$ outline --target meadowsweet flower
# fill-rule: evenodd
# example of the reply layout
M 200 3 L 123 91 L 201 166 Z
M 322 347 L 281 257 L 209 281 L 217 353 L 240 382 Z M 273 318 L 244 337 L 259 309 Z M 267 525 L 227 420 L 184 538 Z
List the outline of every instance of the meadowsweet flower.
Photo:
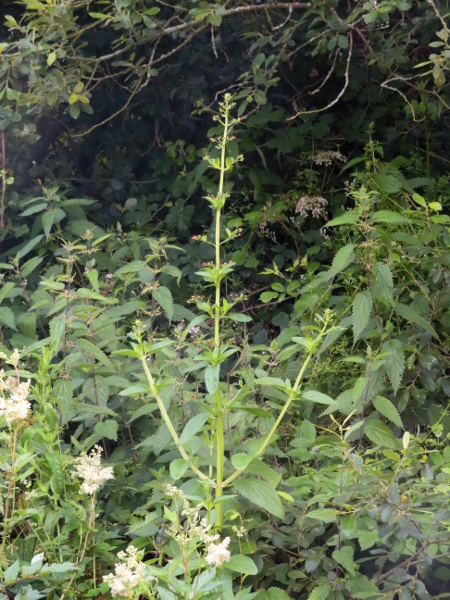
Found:
M 8 425 L 13 425 L 19 423 L 27 418 L 31 405 L 27 398 L 30 391 L 31 381 L 21 382 L 17 378 L 9 377 L 5 380 L 3 369 L 0 372 L 0 417 L 4 416 Z
M 113 467 L 109 467 L 101 468 L 101 457 L 102 449 L 96 444 L 90 454 L 84 453 L 73 461 L 78 477 L 83 480 L 82 487 L 84 493 L 91 495 L 95 493 L 103 484 L 107 480 L 114 478 L 113 471 Z
M 118 596 L 128 598 L 132 596 L 139 584 L 144 582 L 149 584 L 157 580 L 151 576 L 145 576 L 145 565 L 141 562 L 142 554 L 132 545 L 127 548 L 126 552 L 119 552 L 118 557 L 122 559 L 126 559 L 126 563 L 115 563 L 115 574 L 111 573 L 104 577 L 104 581 L 108 583 L 112 597 Z
M 230 542 L 230 538 L 228 537 L 218 544 L 213 543 L 208 546 L 208 552 L 205 558 L 208 563 L 214 566 L 219 567 L 225 562 L 229 561 L 231 557 L 230 552 L 227 548 L 228 548 Z

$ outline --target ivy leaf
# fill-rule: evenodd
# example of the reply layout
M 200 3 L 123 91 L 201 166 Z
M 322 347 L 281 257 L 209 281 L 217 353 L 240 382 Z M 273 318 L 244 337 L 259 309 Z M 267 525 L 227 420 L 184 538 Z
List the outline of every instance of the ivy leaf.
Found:
M 376 298 L 380 298 L 386 305 L 390 305 L 393 299 L 393 278 L 392 273 L 388 265 L 383 262 L 378 262 L 373 267 L 371 275 L 371 281 L 373 293 Z
M 405 361 L 402 343 L 398 340 L 391 340 L 382 344 L 381 351 L 383 353 L 389 353 L 384 362 L 387 375 L 395 392 L 397 392 L 401 383 L 405 366 Z
M 374 419 L 366 423 L 365 429 L 365 433 L 368 438 L 375 444 L 381 446 L 387 447 L 393 449 L 397 448 L 398 444 L 396 439 L 387 425 L 378 420 Z
M 392 402 L 388 399 L 382 396 L 376 396 L 373 402 L 374 406 L 379 413 L 388 419 L 397 426 L 402 428 L 403 426 L 402 420 L 398 411 Z
M 356 296 L 353 303 L 353 309 L 352 313 L 353 319 L 353 324 L 354 344 L 358 340 L 368 323 L 373 304 L 371 293 L 367 291 L 365 292 L 359 292 Z
M 275 489 L 269 483 L 256 479 L 252 479 L 240 479 L 235 485 L 236 489 L 241 495 L 260 507 L 281 519 L 284 519 L 284 510 L 280 499 Z
M 355 574 L 354 561 L 354 550 L 350 546 L 346 546 L 339 550 L 335 550 L 332 554 L 332 557 L 339 565 L 343 566 L 346 571 L 353 575 Z
M 171 322 L 173 315 L 173 311 L 174 311 L 172 294 L 168 288 L 164 286 L 160 286 L 154 290 L 152 294 L 154 299 L 160 306 L 164 311 L 167 319 Z

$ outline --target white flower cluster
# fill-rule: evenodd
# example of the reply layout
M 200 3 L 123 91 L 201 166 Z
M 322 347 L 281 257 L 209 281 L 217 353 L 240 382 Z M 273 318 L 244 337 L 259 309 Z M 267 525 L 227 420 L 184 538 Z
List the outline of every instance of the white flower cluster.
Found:
M 16 378 L 10 376 L 5 380 L 5 375 L 4 370 L 0 370 L 0 417 L 4 416 L 8 425 L 14 425 L 26 419 L 31 407 L 31 403 L 27 400 L 30 390 L 31 381 L 23 382 Z
M 113 471 L 113 467 L 109 467 L 101 468 L 101 457 L 102 449 L 97 445 L 95 445 L 89 456 L 86 452 L 79 457 L 73 460 L 78 477 L 83 480 L 82 488 L 85 493 L 92 495 L 101 487 L 106 480 L 114 479 Z
M 333 161 L 347 162 L 347 158 L 338 151 L 322 151 L 313 157 L 313 162 L 317 165 L 331 166 Z
M 306 218 L 310 215 L 316 217 L 324 216 L 326 207 L 329 205 L 326 199 L 320 196 L 316 195 L 306 195 L 299 198 L 296 205 L 295 212 L 300 214 Z
M 217 544 L 213 543 L 208 546 L 208 550 L 207 554 L 205 558 L 208 563 L 219 568 L 224 562 L 228 562 L 231 558 L 230 551 L 227 549 L 230 543 L 230 538 L 226 537 L 221 543 Z
M 151 576 L 145 577 L 144 573 L 145 569 L 145 565 L 141 562 L 142 556 L 134 546 L 130 545 L 125 552 L 118 552 L 118 558 L 122 559 L 126 559 L 126 563 L 115 563 L 115 574 L 111 573 L 104 577 L 104 581 L 108 583 L 112 597 L 118 596 L 127 598 L 131 597 L 141 581 L 145 581 L 149 584 L 157 579 Z

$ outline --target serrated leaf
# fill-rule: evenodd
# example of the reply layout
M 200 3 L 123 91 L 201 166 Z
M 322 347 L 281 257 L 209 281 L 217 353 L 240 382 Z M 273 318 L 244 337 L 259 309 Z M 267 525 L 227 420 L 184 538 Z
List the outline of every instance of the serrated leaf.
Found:
M 70 379 L 65 378 L 63 379 L 59 379 L 55 382 L 54 387 L 54 395 L 56 400 L 56 404 L 58 408 L 61 415 L 62 424 L 65 425 L 68 419 L 69 411 L 72 405 L 73 394 L 72 385 Z
M 119 276 L 126 274 L 133 273 L 137 273 L 142 270 L 145 269 L 146 265 L 145 261 L 140 260 L 136 260 L 129 263 L 125 265 L 116 271 L 114 275 Z
M 269 483 L 256 479 L 252 479 L 242 479 L 236 482 L 235 487 L 241 495 L 260 507 L 279 518 L 284 519 L 284 510 L 280 499 L 276 491 Z
M 148 387 L 143 384 L 135 384 L 119 392 L 119 395 L 124 396 L 129 396 L 141 394 L 148 394 L 149 390 Z
M 380 190 L 388 194 L 400 192 L 404 180 L 403 177 L 398 177 L 394 175 L 390 174 L 384 174 L 380 173 L 372 175 L 373 181 L 379 186 Z
M 387 425 L 378 420 L 374 419 L 366 423 L 365 430 L 365 434 L 373 443 L 377 445 L 382 446 L 393 449 L 397 448 L 398 445 L 397 440 Z
M 15 321 L 15 317 L 13 312 L 10 307 L 3 306 L 1 307 L 0 308 L 0 324 L 4 325 L 9 328 L 15 330 L 17 330 Z
M 186 444 L 194 436 L 200 431 L 208 419 L 209 414 L 204 412 L 193 416 L 188 422 L 184 428 L 182 433 L 179 439 L 179 443 L 182 445 Z
M 78 344 L 83 351 L 88 355 L 94 358 L 99 362 L 103 364 L 112 370 L 114 370 L 114 367 L 110 360 L 102 350 L 101 350 L 91 342 L 85 339 L 78 339 Z
M 108 420 L 102 421 L 95 424 L 94 429 L 95 433 L 100 436 L 104 438 L 110 439 L 117 442 L 118 436 L 118 422 L 114 420 L 110 419 Z
M 37 246 L 43 238 L 45 236 L 42 234 L 40 234 L 25 244 L 17 253 L 16 257 L 17 259 L 21 259 L 22 258 Z
M 48 571 L 52 573 L 62 573 L 77 570 L 77 566 L 70 562 L 63 562 L 61 563 L 53 563 L 48 567 Z
M 8 567 L 3 574 L 3 581 L 7 584 L 12 582 L 16 580 L 18 576 L 19 570 L 19 560 L 16 560 L 13 564 Z
M 21 276 L 25 278 L 29 276 L 42 262 L 44 257 L 36 256 L 23 263 L 25 264 L 21 267 Z
M 352 308 L 353 328 L 354 344 L 358 340 L 366 327 L 368 323 L 373 305 L 372 295 L 368 290 L 364 292 L 359 292 L 355 297 Z
M 406 320 L 421 327 L 430 333 L 436 338 L 439 339 L 438 334 L 428 321 L 421 316 L 417 313 L 415 311 L 413 307 L 397 302 L 394 306 L 395 312 Z
M 345 546 L 339 550 L 335 550 L 332 554 L 332 558 L 348 572 L 353 575 L 355 574 L 354 561 L 354 549 L 349 546 Z
M 357 537 L 361 550 L 366 550 L 374 545 L 379 539 L 378 530 L 372 531 L 360 531 L 357 533 Z
M 192 461 L 187 461 L 183 458 L 179 458 L 172 461 L 169 466 L 170 476 L 175 480 L 177 480 L 184 476 Z
M 60 497 L 64 489 L 65 480 L 64 477 L 64 469 L 61 457 L 61 455 L 56 452 L 45 454 L 45 459 L 51 470 L 51 475 L 49 483 L 52 490 L 56 497 Z
M 399 390 L 405 368 L 405 361 L 403 348 L 403 344 L 398 340 L 391 340 L 384 343 L 381 348 L 381 352 L 388 354 L 384 362 L 386 372 L 393 388 L 395 392 Z
M 32 312 L 25 312 L 20 315 L 17 321 L 17 325 L 20 332 L 26 337 L 33 339 L 36 337 L 36 313 Z
M 329 584 L 323 584 L 314 588 L 308 597 L 308 600 L 326 600 L 331 590 L 331 585 Z
M 357 574 L 350 578 L 347 583 L 347 588 L 354 598 L 363 600 L 361 599 L 369 598 L 375 595 L 380 596 L 381 593 L 377 586 L 370 581 L 367 576 L 361 574 Z
M 403 426 L 402 420 L 398 411 L 392 402 L 388 399 L 382 396 L 376 396 L 373 402 L 375 408 L 380 414 L 388 419 L 397 426 L 402 428 Z
M 392 273 L 388 265 L 383 262 L 379 262 L 374 265 L 371 274 L 371 281 L 373 293 L 375 298 L 381 298 L 385 304 L 390 305 L 393 298 L 393 288 L 394 286 Z
M 244 575 L 257 575 L 258 571 L 257 567 L 253 560 L 249 557 L 244 555 L 233 555 L 228 562 L 224 563 L 224 566 L 228 569 L 240 573 Z
M 351 211 L 345 212 L 345 213 L 333 219 L 326 224 L 326 227 L 338 226 L 348 224 L 354 224 L 358 222 L 360 217 L 357 209 Z
M 396 212 L 385 210 L 379 210 L 381 211 L 374 212 L 371 216 L 369 220 L 374 223 L 402 224 L 410 223 L 409 219 Z
M 173 315 L 173 311 L 174 311 L 172 294 L 168 288 L 164 286 L 160 286 L 151 293 L 154 299 L 160 306 L 163 309 L 167 319 L 171 322 Z
M 64 316 L 59 316 L 52 319 L 49 324 L 50 328 L 50 335 L 51 343 L 56 346 L 62 341 L 64 335 L 65 329 L 65 325 L 66 321 Z
M 331 268 L 329 270 L 328 275 L 331 277 L 337 276 L 336 275 L 341 272 L 354 261 L 355 257 L 354 251 L 355 245 L 350 243 L 340 249 L 335 256 L 333 260 Z
M 116 298 L 104 296 L 101 294 L 89 289 L 83 288 L 77 289 L 77 297 L 87 299 L 98 301 L 105 304 L 116 304 L 119 302 Z

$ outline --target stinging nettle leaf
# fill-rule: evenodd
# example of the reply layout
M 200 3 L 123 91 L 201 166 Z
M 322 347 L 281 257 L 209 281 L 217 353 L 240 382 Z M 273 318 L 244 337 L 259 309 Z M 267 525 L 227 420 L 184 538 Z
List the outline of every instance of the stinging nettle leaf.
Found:
M 331 277 L 337 276 L 336 275 L 341 272 L 354 261 L 355 257 L 354 251 L 355 245 L 350 243 L 340 249 L 335 256 L 333 260 L 331 268 L 329 270 L 328 275 Z
M 382 446 L 393 449 L 397 448 L 398 444 L 398 441 L 393 434 L 387 425 L 378 420 L 373 419 L 366 424 L 365 429 L 365 434 L 374 444 Z
M 399 427 L 403 427 L 403 423 L 399 413 L 397 409 L 392 402 L 388 399 L 382 396 L 376 396 L 373 402 L 375 408 L 380 414 L 388 419 L 393 423 Z
M 241 495 L 260 507 L 269 512 L 280 519 L 284 519 L 284 510 L 280 499 L 275 489 L 269 483 L 256 479 L 252 479 L 242 479 L 236 482 L 235 487 Z
M 405 368 L 405 360 L 403 348 L 403 344 L 398 340 L 394 339 L 384 343 L 381 348 L 381 352 L 388 354 L 384 362 L 386 372 L 393 388 L 396 393 L 400 386 Z
M 366 327 L 369 321 L 370 316 L 373 304 L 372 297 L 369 291 L 364 292 L 359 292 L 355 297 L 352 308 L 353 326 L 354 344 L 358 340 Z
M 152 293 L 153 298 L 160 306 L 163 309 L 167 319 L 170 321 L 172 320 L 174 310 L 172 294 L 168 288 L 164 286 L 158 286 Z
M 190 439 L 200 431 L 208 419 L 209 415 L 208 413 L 199 413 L 190 419 L 184 428 L 182 433 L 179 439 L 179 444 L 182 445 L 186 444 Z

